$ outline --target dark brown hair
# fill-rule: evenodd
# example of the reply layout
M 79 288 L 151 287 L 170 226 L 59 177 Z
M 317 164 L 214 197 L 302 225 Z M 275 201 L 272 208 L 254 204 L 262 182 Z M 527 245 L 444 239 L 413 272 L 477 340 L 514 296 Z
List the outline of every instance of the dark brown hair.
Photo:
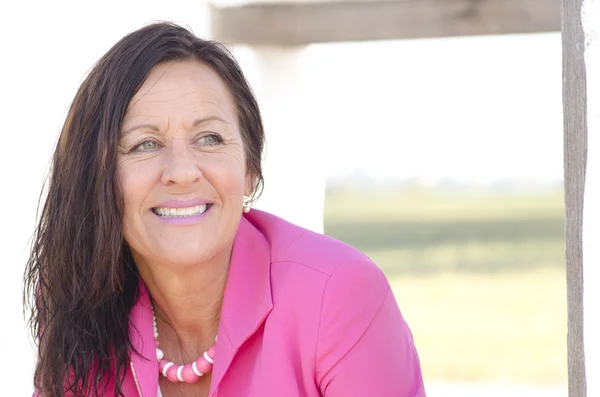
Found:
M 209 66 L 220 75 L 230 90 L 237 107 L 239 124 L 244 144 L 248 171 L 255 177 L 256 185 L 252 198 L 260 194 L 263 184 L 261 161 L 264 140 L 261 116 L 254 96 L 240 68 L 228 50 L 218 43 L 197 38 L 189 30 L 171 23 L 155 23 L 130 33 L 113 46 L 96 64 L 80 87 L 72 103 L 54 153 L 48 183 L 48 191 L 35 232 L 25 274 L 25 309 L 29 314 L 29 324 L 38 345 L 38 358 L 34 379 L 35 388 L 45 397 L 70 395 L 81 396 L 92 394 L 103 395 L 109 378 L 117 379 L 112 393 L 122 396 L 121 387 L 129 359 L 129 314 L 138 295 L 138 273 L 122 234 L 122 197 L 116 174 L 117 150 L 121 124 L 130 101 L 156 65 L 169 61 L 195 59 Z

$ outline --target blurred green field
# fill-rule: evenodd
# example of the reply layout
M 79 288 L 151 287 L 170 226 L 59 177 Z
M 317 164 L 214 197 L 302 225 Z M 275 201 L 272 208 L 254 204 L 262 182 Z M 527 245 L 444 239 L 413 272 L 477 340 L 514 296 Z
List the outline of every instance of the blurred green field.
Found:
M 447 194 L 431 191 L 389 192 L 354 192 L 347 190 L 327 193 L 325 203 L 325 233 L 359 248 L 372 258 L 387 274 L 401 308 L 414 334 L 426 379 L 453 381 L 494 381 L 539 384 L 565 384 L 567 380 L 566 347 L 567 324 L 564 258 L 564 208 L 562 192 L 503 195 L 485 192 Z
M 527 269 L 542 267 L 563 267 L 565 246 L 564 237 L 564 207 L 562 193 L 538 195 L 495 195 L 489 192 L 455 195 L 424 191 L 408 192 L 366 193 L 342 191 L 328 194 L 325 201 L 325 233 L 356 247 L 369 254 L 375 262 L 388 273 L 427 273 L 443 271 L 501 271 Z

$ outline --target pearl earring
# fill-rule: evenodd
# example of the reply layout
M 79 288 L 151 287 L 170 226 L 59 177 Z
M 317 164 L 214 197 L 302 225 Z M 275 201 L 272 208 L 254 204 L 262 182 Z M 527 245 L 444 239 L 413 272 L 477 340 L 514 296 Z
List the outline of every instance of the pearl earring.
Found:
M 251 205 L 252 203 L 248 196 L 244 196 L 243 207 L 243 212 L 245 213 L 249 213 L 251 209 Z

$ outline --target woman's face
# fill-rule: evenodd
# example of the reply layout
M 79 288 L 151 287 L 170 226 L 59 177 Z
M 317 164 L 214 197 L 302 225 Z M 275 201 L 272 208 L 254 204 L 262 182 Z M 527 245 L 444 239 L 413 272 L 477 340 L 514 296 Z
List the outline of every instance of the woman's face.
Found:
M 223 256 L 228 257 L 241 216 L 244 195 L 251 193 L 252 179 L 246 169 L 244 148 L 238 124 L 236 107 L 229 91 L 217 73 L 207 66 L 197 61 L 168 62 L 155 67 L 130 103 L 123 122 L 119 144 L 118 175 L 124 198 L 124 236 L 139 267 L 159 263 L 178 267 L 191 266 Z

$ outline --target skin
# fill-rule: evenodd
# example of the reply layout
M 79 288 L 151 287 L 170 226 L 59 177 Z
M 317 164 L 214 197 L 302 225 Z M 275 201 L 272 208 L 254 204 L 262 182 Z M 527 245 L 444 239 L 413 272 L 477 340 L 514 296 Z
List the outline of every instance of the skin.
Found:
M 142 278 L 145 282 L 154 302 L 160 341 L 166 359 L 177 364 L 190 363 L 214 344 L 234 237 L 241 218 L 243 199 L 251 193 L 253 178 L 247 170 L 243 143 L 237 119 L 236 106 L 229 91 L 219 75 L 209 67 L 197 61 L 176 61 L 156 66 L 131 101 L 124 119 L 119 145 L 118 176 L 124 198 L 124 234 Z M 186 201 L 199 199 L 211 203 L 205 214 L 189 224 L 171 224 L 160 217 L 152 210 L 169 200 L 182 200 L 181 207 L 190 207 Z M 174 384 L 159 376 L 163 396 L 204 396 L 208 394 L 211 376 L 205 376 L 196 384 Z

